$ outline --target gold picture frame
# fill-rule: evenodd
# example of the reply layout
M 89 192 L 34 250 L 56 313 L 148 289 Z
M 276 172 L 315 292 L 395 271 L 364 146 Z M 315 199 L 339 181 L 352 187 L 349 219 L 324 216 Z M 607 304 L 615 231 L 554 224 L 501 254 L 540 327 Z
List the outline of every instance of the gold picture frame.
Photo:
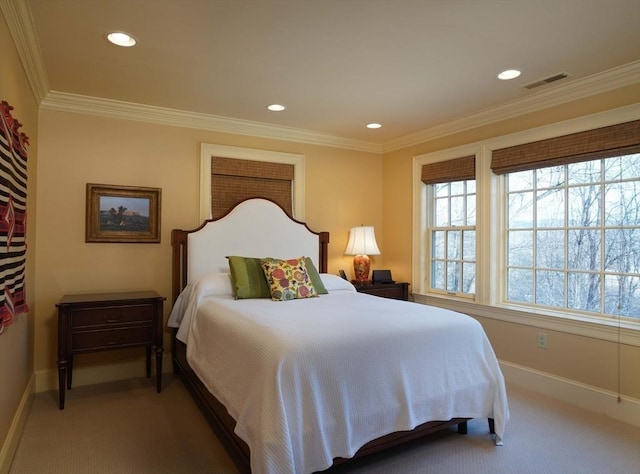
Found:
M 161 188 L 109 185 L 88 183 L 86 189 L 86 213 L 85 242 L 122 243 L 160 243 Z

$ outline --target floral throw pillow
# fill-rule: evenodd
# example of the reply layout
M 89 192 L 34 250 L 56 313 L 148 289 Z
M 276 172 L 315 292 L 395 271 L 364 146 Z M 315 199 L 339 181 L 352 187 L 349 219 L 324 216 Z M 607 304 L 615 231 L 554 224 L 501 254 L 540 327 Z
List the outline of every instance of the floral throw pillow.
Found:
M 304 256 L 300 258 L 284 260 L 269 258 L 261 259 L 261 263 L 268 283 L 270 288 L 272 301 L 284 301 L 303 298 L 315 297 L 318 295 L 316 290 L 312 283 L 306 268 Z

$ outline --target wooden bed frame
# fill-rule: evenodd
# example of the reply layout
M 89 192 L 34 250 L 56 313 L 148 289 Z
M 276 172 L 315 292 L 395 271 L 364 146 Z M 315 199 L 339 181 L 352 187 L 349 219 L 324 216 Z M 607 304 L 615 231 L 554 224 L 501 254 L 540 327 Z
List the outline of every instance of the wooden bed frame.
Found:
M 234 433 L 235 422 L 226 409 L 207 389 L 190 367 L 186 358 L 186 345 L 177 339 L 174 334 L 172 342 L 173 371 L 180 375 L 191 394 L 241 473 L 250 473 L 250 453 L 248 445 Z M 334 459 L 334 466 L 354 459 L 363 457 L 410 441 L 457 424 L 458 433 L 467 434 L 467 418 L 457 418 L 446 421 L 433 421 L 422 424 L 410 431 L 392 433 L 365 444 L 351 459 L 339 458 Z M 234 210 L 219 218 L 207 220 L 198 228 L 191 230 L 173 229 L 172 234 L 172 298 L 173 304 L 188 281 L 189 235 L 201 230 L 209 223 L 222 220 Z M 327 232 L 314 232 L 303 223 L 290 218 L 294 222 L 302 225 L 312 234 L 317 235 L 319 252 L 318 259 L 318 270 L 322 273 L 327 273 L 327 255 L 329 236 Z M 489 420 L 490 430 L 493 434 L 492 420 Z

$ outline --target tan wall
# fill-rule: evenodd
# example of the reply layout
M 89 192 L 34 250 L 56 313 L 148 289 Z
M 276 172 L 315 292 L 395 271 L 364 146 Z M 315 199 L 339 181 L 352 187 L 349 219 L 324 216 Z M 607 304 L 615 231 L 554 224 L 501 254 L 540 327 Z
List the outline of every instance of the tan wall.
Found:
M 352 259 L 343 255 L 350 227 L 364 223 L 381 229 L 381 157 L 375 154 L 217 133 L 191 129 L 100 118 L 42 109 L 40 116 L 41 140 L 39 165 L 38 222 L 36 283 L 38 287 L 35 342 L 35 370 L 53 369 L 56 365 L 56 304 L 63 294 L 144 289 L 154 289 L 168 298 L 165 308 L 165 318 L 170 310 L 170 232 L 172 228 L 193 228 L 199 225 L 199 171 L 201 142 L 301 154 L 306 156 L 306 221 L 313 230 L 330 232 L 329 270 L 335 274 L 340 267 L 348 270 Z M 162 188 L 161 244 L 143 244 L 85 243 L 85 183 L 112 184 L 157 187 Z M 133 356 L 119 351 L 112 353 L 92 354 L 77 358 L 78 365 Z M 376 259 L 381 265 L 382 256 Z
M 640 101 L 640 84 L 623 88 L 520 117 L 474 129 L 385 154 L 382 162 L 383 184 L 383 238 L 386 244 L 385 263 L 393 267 L 394 277 L 399 280 L 411 281 L 412 249 L 412 160 L 415 156 L 458 146 L 612 109 Z M 485 319 L 481 319 L 499 358 L 528 367 L 613 391 L 617 391 L 617 365 L 615 357 L 618 348 L 615 343 L 590 339 L 564 333 L 549 331 L 549 347 L 544 351 L 537 348 L 537 328 Z M 622 392 L 630 396 L 640 399 L 640 347 L 623 346 L 621 352 Z
M 0 100 L 4 100 L 14 107 L 12 113 L 23 125 L 20 130 L 30 137 L 28 156 L 27 246 L 26 293 L 30 312 L 17 317 L 12 325 L 8 327 L 0 337 L 0 448 L 3 445 L 18 406 L 33 372 L 33 315 L 36 308 L 34 280 L 35 270 L 36 200 L 36 176 L 38 141 L 38 109 L 20 61 L 3 15 L 0 14 Z

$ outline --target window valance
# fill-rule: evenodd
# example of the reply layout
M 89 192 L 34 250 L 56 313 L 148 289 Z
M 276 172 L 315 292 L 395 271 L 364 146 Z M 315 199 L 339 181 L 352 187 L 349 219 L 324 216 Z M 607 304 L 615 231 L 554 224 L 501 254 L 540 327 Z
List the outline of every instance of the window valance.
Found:
M 605 127 L 505 148 L 493 151 L 492 157 L 491 168 L 495 174 L 501 174 L 567 164 L 636 153 L 640 153 L 640 120 L 637 120 Z
M 475 155 L 463 157 L 434 163 L 426 164 L 422 166 L 421 177 L 422 182 L 428 185 L 440 183 L 475 179 Z
M 291 216 L 292 215 L 293 193 L 294 165 L 289 164 L 219 157 L 212 157 L 211 164 L 211 201 L 212 217 L 217 218 L 222 216 L 237 203 L 246 199 L 259 196 L 270 199 L 277 203 Z

